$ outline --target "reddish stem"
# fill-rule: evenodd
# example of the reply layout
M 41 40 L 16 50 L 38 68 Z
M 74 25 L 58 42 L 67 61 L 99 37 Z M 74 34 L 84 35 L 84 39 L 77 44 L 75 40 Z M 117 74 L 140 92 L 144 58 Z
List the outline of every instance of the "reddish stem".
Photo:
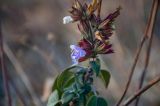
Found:
M 150 13 L 148 23 L 147 21 L 146 29 L 143 36 L 142 40 L 139 47 L 138 48 L 136 56 L 133 64 L 131 68 L 131 72 L 130 72 L 128 80 L 126 85 L 125 90 L 122 95 L 120 99 L 117 103 L 116 106 L 119 106 L 123 100 L 127 92 L 131 82 L 134 71 L 139 58 L 140 54 L 141 51 L 144 44 L 144 43 L 149 36 L 148 37 L 149 30 L 150 32 L 150 28 L 152 25 L 151 26 L 152 18 L 153 5 L 152 4 L 152 8 Z
M 149 82 L 147 85 L 136 92 L 124 102 L 122 106 L 127 106 L 131 103 L 138 97 L 141 95 L 150 88 L 154 85 L 157 84 L 160 80 L 160 76 L 158 77 L 157 77 Z
M 147 50 L 145 61 L 145 65 L 142 73 L 140 79 L 139 88 L 137 89 L 141 89 L 142 88 L 145 77 L 147 70 L 150 58 L 151 47 L 152 45 L 153 35 L 153 31 L 155 24 L 157 14 L 158 8 L 158 0 L 154 0 L 153 3 L 151 13 L 150 25 L 149 29 L 147 33 L 147 35 L 149 38 L 149 44 Z M 138 97 L 135 103 L 135 106 L 139 106 L 138 105 L 140 98 L 141 97 Z

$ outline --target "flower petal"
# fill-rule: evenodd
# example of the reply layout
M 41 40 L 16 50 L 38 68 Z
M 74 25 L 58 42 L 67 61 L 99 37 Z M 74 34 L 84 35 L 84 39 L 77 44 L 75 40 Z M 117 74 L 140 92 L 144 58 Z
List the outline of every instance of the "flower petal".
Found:
M 76 45 L 70 45 L 70 47 L 72 51 L 71 56 L 72 60 L 74 63 L 78 63 L 79 59 L 83 57 L 85 57 L 86 53 L 85 50 L 84 50 L 80 47 Z

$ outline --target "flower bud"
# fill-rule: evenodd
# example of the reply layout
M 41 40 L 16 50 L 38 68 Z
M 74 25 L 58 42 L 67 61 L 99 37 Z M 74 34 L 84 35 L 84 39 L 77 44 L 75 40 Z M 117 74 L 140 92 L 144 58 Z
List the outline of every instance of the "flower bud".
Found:
M 67 24 L 73 22 L 73 18 L 70 16 L 65 16 L 63 19 L 63 24 Z

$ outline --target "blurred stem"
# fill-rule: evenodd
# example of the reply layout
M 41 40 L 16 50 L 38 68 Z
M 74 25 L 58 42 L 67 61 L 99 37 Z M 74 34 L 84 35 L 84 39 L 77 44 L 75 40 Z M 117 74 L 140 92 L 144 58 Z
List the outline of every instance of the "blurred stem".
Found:
M 124 102 L 122 106 L 127 106 L 131 103 L 138 97 L 150 88 L 154 85 L 158 83 L 160 80 L 160 76 L 158 77 L 157 77 L 149 82 L 146 86 L 140 89 L 136 92 Z
M 4 89 L 5 91 L 5 96 L 7 100 L 7 104 L 8 106 L 12 106 L 11 102 L 11 98 L 9 90 L 9 86 L 8 83 L 9 85 L 7 77 L 7 72 L 6 71 L 8 70 L 5 70 L 5 66 L 4 55 L 3 43 L 2 28 L 2 13 L 1 15 L 2 11 L 0 7 L 0 58 L 1 68 L 3 80 Z
M 20 90 L 19 90 L 14 82 L 9 74 L 7 72 L 7 79 L 10 81 L 8 83 L 11 85 L 14 90 L 16 94 L 19 98 L 21 101 L 23 105 L 23 106 L 27 106 L 27 104 L 25 100 L 23 95 L 21 94 Z M 5 65 L 4 69 L 7 70 L 7 67 Z M 5 54 L 5 49 L 4 51 Z M 5 46 L 3 47 L 5 48 Z M 4 43 L 4 45 L 5 45 L 5 44 Z
M 11 86 L 12 86 L 16 94 L 19 98 L 24 106 L 27 106 L 27 104 L 23 96 L 19 90 L 14 82 L 13 80 L 12 82 L 12 78 L 11 80 L 9 76 Z
M 151 13 L 151 20 L 149 29 L 147 33 L 147 34 L 149 38 L 149 42 L 146 55 L 145 61 L 145 65 L 142 73 L 140 79 L 140 81 L 138 89 L 141 89 L 142 88 L 145 77 L 147 70 L 150 58 L 151 47 L 152 45 L 153 35 L 153 31 L 155 24 L 157 14 L 158 8 L 158 0 L 154 0 L 153 3 Z M 136 100 L 135 105 L 135 106 L 139 106 L 138 105 L 140 98 L 139 96 Z
M 16 71 L 18 76 L 19 76 L 21 81 L 23 82 L 26 88 L 29 93 L 29 96 L 30 94 L 32 101 L 33 99 L 33 103 L 36 105 L 34 106 L 43 106 L 42 102 L 38 96 L 36 94 L 28 78 L 23 69 L 21 65 L 14 55 L 10 49 L 7 44 L 4 43 L 4 50 L 6 51 L 4 51 L 9 59 L 13 65 Z
M 151 14 L 152 16 L 153 6 L 152 4 L 152 8 L 150 13 L 148 22 L 146 28 L 145 33 L 144 31 L 144 35 L 140 44 L 137 51 L 133 64 L 131 68 L 131 69 L 127 83 L 124 91 L 120 99 L 117 103 L 116 106 L 119 106 L 121 102 L 122 102 L 127 92 L 130 85 L 133 74 L 138 61 L 140 54 L 141 51 L 144 44 L 144 43 L 149 36 L 148 37 L 148 33 L 150 29 L 149 29 L 152 25 L 151 24 L 152 18 Z M 159 0 L 155 0 L 157 1 Z
M 144 43 L 146 39 L 146 36 L 143 36 L 143 38 L 141 42 L 139 47 L 138 48 L 135 58 L 133 64 L 131 68 L 131 73 L 130 71 L 129 77 L 127 81 L 127 83 L 124 91 L 123 94 L 120 99 L 117 103 L 116 106 L 119 106 L 122 101 L 124 98 L 130 85 L 130 84 L 134 71 L 139 58 L 140 54 L 141 51 Z

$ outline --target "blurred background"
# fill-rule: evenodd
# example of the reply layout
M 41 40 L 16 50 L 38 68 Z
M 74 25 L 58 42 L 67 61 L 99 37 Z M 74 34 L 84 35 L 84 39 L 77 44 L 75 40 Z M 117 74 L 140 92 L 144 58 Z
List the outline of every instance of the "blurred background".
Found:
M 2 32 L 4 40 L 5 57 L 5 61 L 7 66 L 9 82 L 10 91 L 12 96 L 12 100 L 13 106 L 35 106 L 46 106 L 47 99 L 51 92 L 51 87 L 56 76 L 65 68 L 71 65 L 72 63 L 70 56 L 71 52 L 69 48 L 70 44 L 75 44 L 80 38 L 80 32 L 78 31 L 76 23 L 64 25 L 62 21 L 64 16 L 69 15 L 68 10 L 71 6 L 74 0 L 0 0 L 1 13 L 2 19 Z M 102 17 L 104 18 L 110 13 L 116 10 L 117 7 L 121 6 L 122 8 L 120 16 L 116 20 L 116 29 L 113 36 L 111 38 L 115 52 L 114 54 L 104 55 L 99 56 L 102 60 L 102 67 L 106 68 L 110 71 L 112 79 L 107 90 L 99 81 L 95 82 L 97 86 L 97 90 L 99 90 L 101 95 L 106 98 L 109 102 L 109 106 L 113 106 L 116 102 L 121 96 L 125 86 L 133 61 L 138 45 L 139 45 L 145 29 L 146 24 L 149 14 L 152 2 L 152 0 L 103 0 L 102 7 Z M 145 84 L 156 76 L 160 75 L 160 10 L 159 10 L 154 31 L 154 35 L 150 62 L 147 75 L 146 77 Z M 141 99 L 140 106 L 160 106 L 160 83 L 153 87 L 144 94 Z M 133 80 L 129 89 L 128 96 L 134 93 L 137 88 L 138 81 L 142 71 L 144 67 L 144 59 L 146 51 L 146 43 L 142 52 L 137 66 L 133 78 Z M 2 74 L 0 71 L 0 106 L 5 106 L 5 102 L 3 85 L 2 80 Z

